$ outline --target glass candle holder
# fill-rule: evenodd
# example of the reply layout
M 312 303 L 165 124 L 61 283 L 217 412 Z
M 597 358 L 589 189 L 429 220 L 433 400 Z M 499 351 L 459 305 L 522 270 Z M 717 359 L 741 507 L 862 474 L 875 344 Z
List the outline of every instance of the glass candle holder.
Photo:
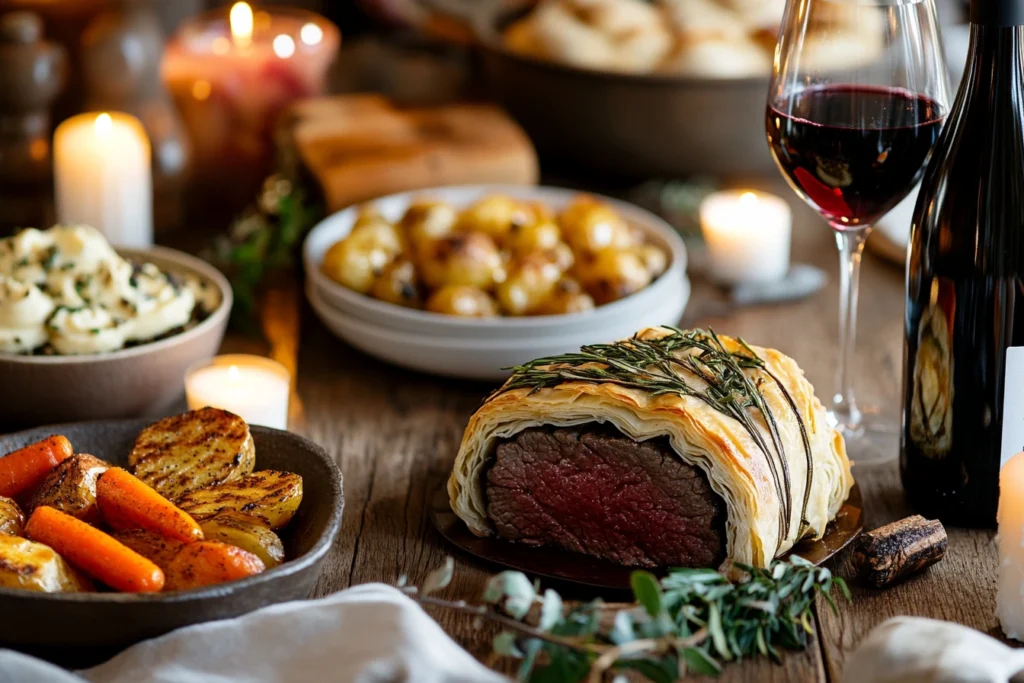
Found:
M 327 70 L 338 52 L 341 36 L 335 24 L 313 12 L 290 8 L 260 7 L 255 10 L 243 1 L 230 7 L 204 13 L 184 22 L 166 46 L 162 62 L 162 77 L 177 106 L 190 136 L 194 154 L 191 186 L 222 203 L 252 202 L 263 178 L 271 172 L 273 159 L 273 129 L 278 115 L 293 101 L 323 93 Z
M 185 382 L 187 402 L 190 410 L 212 407 L 228 411 L 241 417 L 249 423 L 285 430 L 287 425 L 291 375 L 283 365 L 265 357 L 241 354 L 219 355 L 211 360 L 195 364 L 186 371 Z

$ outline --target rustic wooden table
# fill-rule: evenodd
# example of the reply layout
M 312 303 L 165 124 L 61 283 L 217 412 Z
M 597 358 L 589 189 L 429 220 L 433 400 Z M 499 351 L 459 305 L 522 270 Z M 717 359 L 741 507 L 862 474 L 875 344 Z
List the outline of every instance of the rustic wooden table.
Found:
M 298 390 L 305 404 L 305 423 L 299 430 L 334 454 L 344 475 L 346 499 L 343 528 L 315 590 L 321 595 L 363 582 L 394 582 L 401 573 L 418 582 L 450 553 L 426 514 L 431 495 L 447 476 L 468 418 L 492 386 L 427 376 L 390 367 L 352 349 L 336 339 L 307 311 L 303 318 Z M 762 659 L 728 667 L 721 681 L 839 681 L 845 658 L 871 628 L 889 616 L 903 614 L 923 615 L 956 621 L 995 634 L 994 608 L 996 556 L 990 531 L 950 529 L 949 554 L 941 564 L 886 592 L 854 587 L 854 601 L 833 615 L 824 603 L 818 605 L 815 636 L 808 651 L 788 654 L 780 667 Z M 833 387 L 837 331 L 837 259 L 832 237 L 820 218 L 802 206 L 795 206 L 794 259 L 822 266 L 832 275 L 828 288 L 801 303 L 732 310 L 714 289 L 698 280 L 683 325 L 713 326 L 716 330 L 782 350 L 798 360 L 824 401 Z M 868 253 L 864 259 L 856 378 L 859 398 L 896 414 L 900 383 L 903 273 L 899 268 Z M 896 462 L 871 469 L 854 468 L 864 495 L 867 526 L 872 528 L 909 514 L 899 482 Z M 476 628 L 468 617 L 438 612 L 434 615 L 447 632 L 480 658 L 487 659 L 492 631 Z M 456 553 L 456 577 L 445 597 L 478 600 L 488 574 L 495 570 Z M 840 575 L 850 574 L 845 554 L 831 565 Z

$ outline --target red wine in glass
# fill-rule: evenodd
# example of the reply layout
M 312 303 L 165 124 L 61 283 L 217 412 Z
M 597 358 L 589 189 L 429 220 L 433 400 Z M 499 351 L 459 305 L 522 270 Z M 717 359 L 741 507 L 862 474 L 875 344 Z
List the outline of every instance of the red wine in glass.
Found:
M 838 85 L 804 87 L 767 108 L 766 127 L 768 138 L 778 164 L 794 189 L 837 230 L 860 229 L 871 225 L 897 204 L 918 181 L 929 153 L 940 132 L 945 111 L 931 98 L 894 87 Z

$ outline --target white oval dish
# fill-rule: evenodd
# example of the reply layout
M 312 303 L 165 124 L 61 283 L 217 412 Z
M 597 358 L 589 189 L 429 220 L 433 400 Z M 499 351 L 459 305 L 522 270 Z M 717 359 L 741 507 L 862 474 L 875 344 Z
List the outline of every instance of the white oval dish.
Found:
M 319 270 L 325 254 L 333 244 L 347 236 L 357 216 L 357 207 L 351 207 L 327 217 L 311 230 L 302 248 L 307 279 L 323 304 L 335 310 L 349 313 L 378 326 L 425 336 L 435 336 L 461 339 L 500 340 L 510 337 L 539 339 L 548 336 L 588 336 L 593 340 L 603 339 L 602 331 L 612 326 L 619 327 L 625 318 L 638 323 L 633 329 L 639 329 L 683 289 L 687 262 L 686 248 L 681 239 L 671 226 L 654 214 L 628 203 L 605 197 L 599 197 L 610 204 L 632 225 L 641 228 L 650 239 L 669 253 L 670 262 L 666 272 L 640 292 L 583 313 L 546 316 L 506 317 L 483 319 L 459 317 L 406 308 L 360 294 L 331 280 Z M 373 202 L 386 218 L 397 222 L 414 199 L 428 197 L 463 207 L 488 194 L 504 194 L 523 200 L 541 202 L 559 211 L 581 192 L 559 188 L 498 185 L 478 185 L 436 188 L 390 195 Z
M 534 334 L 507 329 L 505 337 L 487 339 L 465 333 L 452 337 L 419 334 L 385 327 L 331 307 L 311 284 L 307 283 L 307 296 L 316 315 L 338 337 L 361 351 L 395 365 L 433 374 L 470 379 L 499 380 L 509 376 L 505 369 L 542 357 L 578 350 L 582 345 L 612 341 L 630 336 L 637 330 L 647 326 L 678 323 L 690 295 L 689 281 L 684 277 L 681 286 L 666 295 L 654 310 L 644 313 L 642 320 L 631 314 L 609 322 L 601 332 L 583 329 L 567 334 Z

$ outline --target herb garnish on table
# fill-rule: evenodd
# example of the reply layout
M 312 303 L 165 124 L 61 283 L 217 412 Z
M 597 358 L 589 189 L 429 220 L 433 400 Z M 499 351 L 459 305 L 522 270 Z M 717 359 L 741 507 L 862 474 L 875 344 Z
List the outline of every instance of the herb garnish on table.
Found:
M 455 564 L 449 557 L 445 566 L 431 573 L 419 589 L 399 581 L 400 587 L 422 605 L 462 612 L 499 624 L 504 628 L 493 640 L 495 654 L 520 660 L 516 680 L 543 683 L 599 682 L 608 674 L 635 672 L 656 683 L 670 683 L 687 674 L 718 675 L 726 662 L 764 655 L 779 662 L 782 649 L 805 650 L 813 633 L 812 612 L 816 596 L 821 594 L 835 612 L 837 608 L 831 593 L 835 586 L 848 601 L 852 598 L 844 580 L 796 555 L 786 561 L 775 561 L 768 570 L 736 563 L 746 577 L 735 584 L 713 569 L 672 569 L 662 580 L 645 571 L 633 571 L 631 582 L 636 604 L 622 606 L 596 600 L 567 608 L 558 593 L 532 582 L 522 573 L 508 570 L 493 577 L 486 586 L 482 605 L 440 599 L 431 595 L 451 583 Z

